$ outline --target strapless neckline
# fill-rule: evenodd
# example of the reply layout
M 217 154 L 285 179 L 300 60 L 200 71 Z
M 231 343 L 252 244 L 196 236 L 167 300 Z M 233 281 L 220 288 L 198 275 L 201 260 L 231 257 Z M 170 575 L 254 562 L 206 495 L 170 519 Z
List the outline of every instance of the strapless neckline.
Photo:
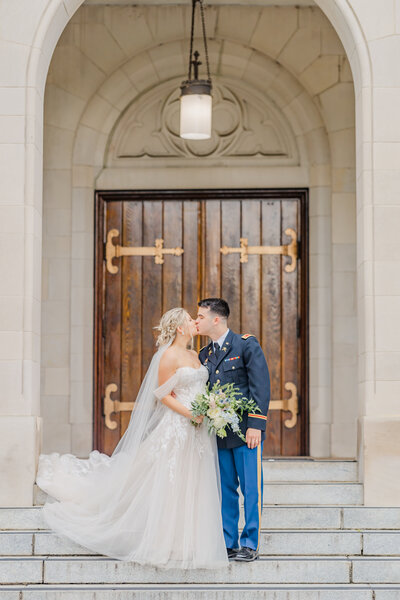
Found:
M 177 372 L 182 369 L 191 369 L 197 371 L 199 371 L 202 367 L 206 368 L 202 363 L 199 367 L 195 367 L 187 366 L 178 367 L 175 372 Z

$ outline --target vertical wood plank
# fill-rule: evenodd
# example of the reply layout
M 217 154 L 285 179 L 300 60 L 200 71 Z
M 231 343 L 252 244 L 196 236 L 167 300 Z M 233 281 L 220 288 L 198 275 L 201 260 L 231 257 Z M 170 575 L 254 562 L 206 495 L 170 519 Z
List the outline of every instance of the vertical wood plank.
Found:
M 183 282 L 182 303 L 184 307 L 191 315 L 194 319 L 197 313 L 197 303 L 200 298 L 200 293 L 201 277 L 199 271 L 199 259 L 198 255 L 199 247 L 199 237 L 201 233 L 200 224 L 200 203 L 196 200 L 187 200 L 183 202 L 183 243 L 184 253 L 182 256 L 182 274 Z
M 260 327 L 261 289 L 260 283 L 261 275 L 261 259 L 259 255 L 250 255 L 248 258 L 248 263 L 242 263 L 241 278 L 242 287 L 241 292 L 241 329 L 243 333 L 250 333 L 256 336 L 259 341 L 260 337 Z M 248 242 L 249 246 L 260 245 L 260 229 L 261 205 L 259 200 L 242 200 L 242 210 L 241 237 L 248 238 Z
M 147 256 L 143 258 L 143 291 L 142 322 L 141 326 L 142 338 L 142 374 L 146 372 L 155 349 L 155 345 L 156 333 L 153 328 L 157 325 L 162 314 L 162 269 L 163 265 L 155 264 L 154 257 Z M 156 238 L 162 238 L 162 202 L 149 200 L 144 202 L 143 213 L 143 246 L 154 246 Z
M 309 316 L 308 312 L 309 302 L 309 244 L 308 225 L 309 221 L 308 208 L 308 193 L 300 195 L 298 203 L 298 240 L 300 244 L 299 253 L 299 258 L 297 262 L 298 276 L 297 275 L 298 287 L 298 316 L 300 320 L 298 329 L 299 359 L 298 369 L 299 377 L 299 407 L 301 422 L 301 446 L 298 453 L 304 455 L 309 455 L 309 339 Z
M 172 308 L 182 306 L 182 256 L 164 255 L 164 263 L 162 271 L 163 283 L 163 304 L 162 313 Z M 163 228 L 164 248 L 182 247 L 182 203 L 178 200 L 169 200 L 164 202 L 163 215 Z
M 120 367 L 121 361 L 121 294 L 122 292 L 121 259 L 114 259 L 113 263 L 119 266 L 117 274 L 111 274 L 106 269 L 105 286 L 105 342 L 104 346 L 105 354 L 104 359 L 105 363 L 104 372 L 104 385 L 103 396 L 107 385 L 114 383 L 118 386 L 118 390 L 111 397 L 113 400 L 120 399 L 121 389 L 121 371 Z M 111 229 L 116 228 L 120 233 L 119 237 L 113 239 L 113 244 L 121 244 L 122 236 L 122 209 L 121 202 L 107 202 L 105 220 L 107 233 Z M 121 416 L 113 414 L 111 419 L 118 423 L 118 427 L 113 430 L 107 429 L 104 424 L 103 446 L 106 453 L 110 454 L 120 438 L 121 426 Z
M 143 374 L 140 369 L 142 348 L 141 337 L 142 289 L 142 257 L 130 256 L 120 259 L 122 283 L 122 303 L 121 352 L 121 402 L 133 402 L 139 390 Z M 142 246 L 142 201 L 124 201 L 122 205 L 123 220 L 122 225 L 122 234 L 123 246 Z M 121 416 L 121 434 L 124 433 L 129 423 L 131 411 L 122 411 Z
M 262 259 L 262 282 L 261 286 L 262 302 L 262 321 L 260 342 L 268 362 L 271 384 L 271 399 L 280 399 L 282 395 L 281 360 L 281 320 L 282 316 L 281 307 L 281 257 L 277 255 L 264 255 Z M 262 235 L 261 244 L 267 246 L 279 246 L 281 242 L 281 200 L 262 200 Z M 282 418 L 281 411 L 269 410 L 263 456 L 272 456 L 281 455 L 281 436 Z
M 221 255 L 220 251 L 221 243 L 221 201 L 213 199 L 207 199 L 202 202 L 201 211 L 201 246 L 200 253 L 201 277 L 200 298 L 216 297 L 220 297 L 221 291 Z M 200 347 L 208 343 L 210 338 L 202 336 L 197 341 Z
M 204 202 L 204 243 L 203 247 L 204 259 L 204 273 L 202 274 L 203 284 L 203 297 L 220 297 L 221 254 L 220 252 L 221 228 L 221 223 L 220 200 L 208 200 Z
M 95 198 L 95 251 L 94 258 L 95 262 L 94 277 L 94 339 L 93 382 L 94 402 L 93 445 L 94 449 L 103 449 L 103 429 L 104 425 L 103 410 L 104 378 L 104 358 L 105 352 L 104 348 L 105 332 L 103 328 L 105 305 L 105 288 L 106 264 L 104 260 L 104 242 L 106 235 L 106 226 L 105 219 L 106 203 L 103 197 L 97 192 Z
M 236 254 L 230 254 L 226 255 L 221 255 L 221 295 L 228 302 L 230 309 L 229 327 L 235 332 L 240 333 L 241 329 L 240 315 L 241 301 L 240 260 L 240 255 Z M 240 201 L 234 200 L 223 200 L 221 203 L 221 215 L 222 221 L 220 246 L 236 247 L 240 245 L 240 233 L 241 211 Z
M 284 382 L 292 381 L 297 385 L 300 394 L 298 372 L 298 350 L 297 327 L 298 303 L 298 269 L 290 273 L 286 272 L 284 267 L 289 262 L 290 258 L 284 257 L 282 267 L 282 376 Z M 301 447 L 301 415 L 299 415 L 296 427 L 289 429 L 283 425 L 282 429 L 282 455 L 287 456 L 297 455 Z M 289 239 L 284 233 L 286 228 L 291 227 L 297 232 L 299 227 L 298 210 L 298 200 L 282 200 L 282 235 L 283 243 L 287 243 Z M 287 418 L 289 413 L 282 412 L 282 416 Z M 287 398 L 289 394 L 285 389 L 284 393 Z

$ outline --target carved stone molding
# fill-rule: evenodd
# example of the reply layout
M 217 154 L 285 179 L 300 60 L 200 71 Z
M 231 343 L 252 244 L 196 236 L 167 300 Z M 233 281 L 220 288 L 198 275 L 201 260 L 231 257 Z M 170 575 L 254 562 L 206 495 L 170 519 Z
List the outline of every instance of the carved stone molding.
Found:
M 179 136 L 179 82 L 168 82 L 160 85 L 135 99 L 123 113 L 112 134 L 108 149 L 106 165 L 110 167 L 121 167 L 149 161 L 154 165 L 154 158 L 173 163 L 195 159 L 202 162 L 224 164 L 249 162 L 276 165 L 298 165 L 298 153 L 295 137 L 285 117 L 272 101 L 242 81 L 219 79 L 214 82 L 213 93 L 213 134 L 211 140 L 199 141 L 182 140 Z

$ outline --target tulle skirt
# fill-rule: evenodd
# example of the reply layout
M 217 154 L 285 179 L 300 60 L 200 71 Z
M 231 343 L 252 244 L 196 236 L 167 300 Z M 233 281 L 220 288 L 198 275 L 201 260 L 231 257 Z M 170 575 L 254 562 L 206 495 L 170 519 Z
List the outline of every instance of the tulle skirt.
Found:
M 40 455 L 37 483 L 51 496 L 43 508 L 44 520 L 52 530 L 95 552 L 122 560 L 166 568 L 219 568 L 228 565 L 222 526 L 220 488 L 216 442 L 215 437 L 210 437 L 204 425 L 195 428 L 183 417 L 169 411 L 141 445 L 134 461 L 124 452 L 109 457 L 96 451 L 92 452 L 88 459 L 79 459 L 71 455 Z

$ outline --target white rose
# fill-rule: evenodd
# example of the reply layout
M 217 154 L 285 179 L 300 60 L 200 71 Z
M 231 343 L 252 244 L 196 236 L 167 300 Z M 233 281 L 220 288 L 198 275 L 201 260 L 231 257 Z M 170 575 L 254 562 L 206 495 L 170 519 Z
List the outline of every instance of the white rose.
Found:
M 220 414 L 220 409 L 216 408 L 209 408 L 207 412 L 207 416 L 211 419 L 213 419 L 217 418 Z
M 220 429 L 225 427 L 226 423 L 226 421 L 221 417 L 219 417 L 215 419 L 213 424 L 215 428 L 219 430 Z

